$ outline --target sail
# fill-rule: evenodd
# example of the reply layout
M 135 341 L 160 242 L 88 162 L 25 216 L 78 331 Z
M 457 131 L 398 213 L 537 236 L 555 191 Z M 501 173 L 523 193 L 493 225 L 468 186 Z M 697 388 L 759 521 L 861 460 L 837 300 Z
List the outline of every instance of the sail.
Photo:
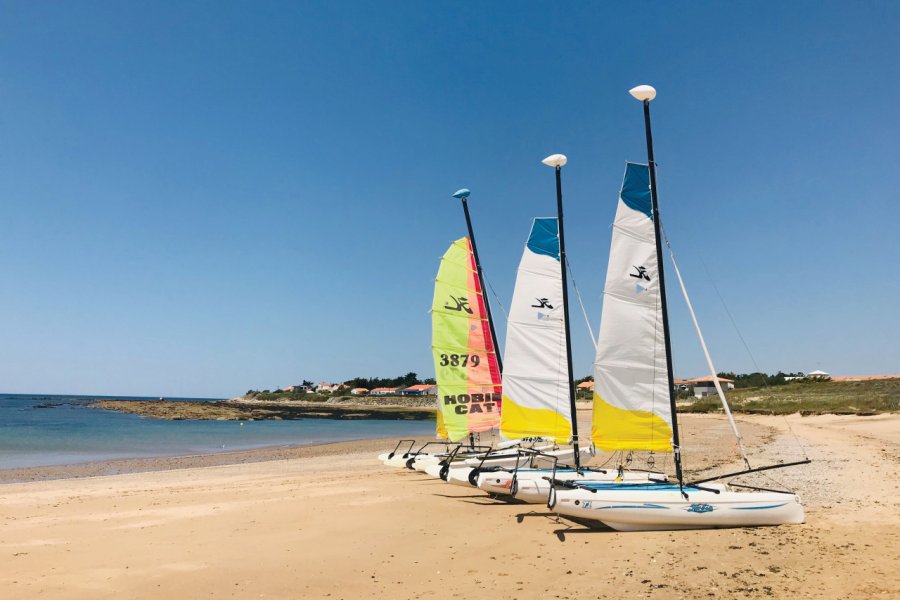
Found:
M 450 441 L 459 441 L 469 433 L 486 431 L 499 426 L 501 393 L 500 373 L 487 319 L 484 299 L 478 277 L 471 245 L 467 236 L 455 241 L 442 257 L 436 281 L 432 309 L 432 346 L 434 358 L 440 411 L 437 427 L 439 436 L 443 425 Z
M 438 399 L 438 405 L 436 413 L 436 437 L 445 440 L 449 438 L 448 434 L 447 429 L 444 423 L 443 414 L 440 405 L 440 399 Z
M 672 421 L 658 272 L 655 231 L 652 218 L 649 170 L 646 165 L 627 163 L 614 223 L 594 370 L 595 385 L 592 424 L 592 442 L 603 451 L 626 450 L 672 452 Z
M 501 421 L 501 434 L 508 439 L 535 437 L 553 438 L 559 443 L 567 443 L 572 435 L 564 321 L 564 314 L 559 240 L 557 218 L 540 218 L 534 220 L 529 238 L 520 263 L 513 297 L 509 312 L 503 378 L 503 409 Z

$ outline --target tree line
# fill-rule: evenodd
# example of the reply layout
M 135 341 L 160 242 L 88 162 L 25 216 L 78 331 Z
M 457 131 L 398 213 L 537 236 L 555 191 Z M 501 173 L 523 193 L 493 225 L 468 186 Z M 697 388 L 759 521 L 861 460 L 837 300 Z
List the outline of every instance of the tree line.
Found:
M 773 386 L 784 385 L 790 382 L 785 378 L 792 377 L 804 377 L 803 372 L 791 373 L 785 373 L 780 371 L 772 375 L 762 372 L 757 372 L 746 374 L 736 374 L 732 372 L 725 372 L 717 373 L 718 377 L 733 380 L 735 388 L 743 388 Z
M 375 377 L 371 378 L 361 377 L 356 377 L 344 382 L 349 388 L 362 388 L 373 389 L 381 387 L 386 387 L 390 388 L 397 387 L 408 387 L 419 384 L 435 384 L 435 378 L 419 379 L 417 373 L 410 372 L 402 376 L 391 378 L 383 378 Z

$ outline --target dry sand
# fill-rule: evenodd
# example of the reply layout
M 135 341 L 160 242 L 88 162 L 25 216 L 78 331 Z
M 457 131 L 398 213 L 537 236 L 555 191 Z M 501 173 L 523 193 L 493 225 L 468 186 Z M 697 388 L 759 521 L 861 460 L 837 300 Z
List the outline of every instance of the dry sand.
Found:
M 278 460 L 185 469 L 193 463 L 158 463 L 171 470 L 0 485 L 0 598 L 17 598 L 475 598 L 899 598 L 897 567 L 900 547 L 900 414 L 871 417 L 745 417 L 740 420 L 756 464 L 810 457 L 814 464 L 755 476 L 754 483 L 773 486 L 772 479 L 799 491 L 807 508 L 806 524 L 771 528 L 621 534 L 557 519 L 542 506 L 515 505 L 493 500 L 473 489 L 451 486 L 417 473 L 390 469 L 374 462 L 374 452 L 387 448 L 388 441 L 360 442 L 290 450 Z M 736 466 L 733 440 L 720 416 L 688 415 L 682 419 L 689 471 L 720 471 Z

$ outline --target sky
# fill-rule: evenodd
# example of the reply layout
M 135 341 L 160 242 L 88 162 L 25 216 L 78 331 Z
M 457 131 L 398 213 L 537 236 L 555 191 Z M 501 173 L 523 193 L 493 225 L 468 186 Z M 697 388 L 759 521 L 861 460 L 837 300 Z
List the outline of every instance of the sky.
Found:
M 836 375 L 900 373 L 900 172 L 896 142 L 900 135 L 900 4 L 893 2 L 384 2 L 3 2 L 0 6 L 0 248 L 0 388 L 1 392 L 223 397 L 296 383 L 366 376 L 433 375 L 428 314 L 439 256 L 466 228 L 454 190 L 471 188 L 470 206 L 484 270 L 501 303 L 508 303 L 532 217 L 555 215 L 554 173 L 539 161 L 551 153 L 567 154 L 563 176 L 567 252 L 594 331 L 598 327 L 613 215 L 626 161 L 646 162 L 641 106 L 626 91 L 644 82 L 658 88 L 652 111 L 662 217 L 718 371 L 827 371 Z M 678 377 L 701 376 L 708 371 L 672 274 L 669 284 L 674 366 Z M 572 314 L 574 375 L 590 374 L 594 351 L 577 303 Z M 497 318 L 502 347 L 506 322 Z

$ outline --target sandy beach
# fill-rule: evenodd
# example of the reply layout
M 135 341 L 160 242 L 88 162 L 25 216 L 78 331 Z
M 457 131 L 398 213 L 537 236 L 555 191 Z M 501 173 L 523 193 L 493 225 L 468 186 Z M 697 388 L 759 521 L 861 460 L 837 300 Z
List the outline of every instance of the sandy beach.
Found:
M 182 459 L 31 470 L 3 474 L 4 480 L 45 479 L 0 485 L 0 586 L 4 598 L 462 598 L 481 597 L 514 598 L 894 598 L 900 596 L 896 565 L 900 552 L 900 415 L 739 418 L 755 465 L 810 456 L 813 464 L 746 479 L 761 485 L 780 483 L 800 492 L 808 513 L 805 525 L 770 528 L 620 534 L 556 518 L 543 507 L 494 501 L 477 490 L 451 486 L 417 473 L 384 468 L 373 456 L 389 447 L 389 440 L 377 440 Z M 683 421 L 686 466 L 690 472 L 718 472 L 737 465 L 734 441 L 721 415 L 685 415 Z

